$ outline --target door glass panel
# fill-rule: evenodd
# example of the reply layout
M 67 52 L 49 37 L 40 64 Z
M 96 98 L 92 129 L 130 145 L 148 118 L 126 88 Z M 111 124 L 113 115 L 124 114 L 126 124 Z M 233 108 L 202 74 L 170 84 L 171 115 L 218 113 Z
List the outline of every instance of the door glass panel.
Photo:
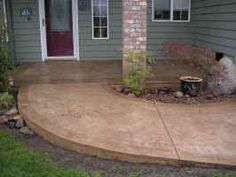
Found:
M 74 54 L 73 38 L 72 19 L 72 0 L 45 0 L 45 14 L 46 18 L 47 40 L 47 52 L 48 56 L 73 56 Z
M 51 0 L 50 3 L 50 23 L 50 27 L 52 31 L 68 31 L 70 28 L 70 0 Z

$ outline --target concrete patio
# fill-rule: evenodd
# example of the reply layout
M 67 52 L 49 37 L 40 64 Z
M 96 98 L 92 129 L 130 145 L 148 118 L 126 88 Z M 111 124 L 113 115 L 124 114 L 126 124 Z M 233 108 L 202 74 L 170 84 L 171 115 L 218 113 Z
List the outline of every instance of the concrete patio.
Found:
M 133 162 L 146 162 L 151 163 L 155 162 L 172 164 L 176 165 L 188 163 L 207 165 L 217 165 L 236 166 L 236 100 L 220 103 L 197 105 L 182 105 L 155 103 L 154 104 L 114 93 L 107 83 L 114 79 L 119 79 L 121 75 L 121 63 L 117 61 L 115 62 L 106 62 L 94 63 L 84 62 L 80 63 L 68 62 L 55 62 L 21 65 L 15 75 L 16 83 L 20 86 L 19 103 L 19 108 L 21 113 L 24 117 L 31 128 L 47 140 L 54 144 L 76 151 L 105 158 L 123 160 Z M 170 80 L 175 81 L 178 74 L 186 74 L 191 71 L 181 69 L 180 72 L 173 73 L 171 68 L 176 66 L 167 64 L 169 71 L 163 70 L 163 64 L 160 70 L 156 70 L 156 76 L 162 80 L 169 75 Z M 173 69 L 174 72 L 179 70 Z
M 97 82 L 101 82 L 120 81 L 122 74 L 122 61 L 117 60 L 113 61 L 79 61 L 81 62 L 73 61 L 47 61 L 44 63 L 30 63 L 24 64 L 19 66 L 14 74 L 14 76 L 17 85 L 33 84 L 40 83 L 66 83 Z M 188 75 L 193 74 L 196 76 L 200 76 L 199 72 L 192 68 L 170 60 L 160 60 L 153 65 L 154 77 L 150 80 L 155 81 L 173 83 L 178 82 L 178 78 L 183 75 Z

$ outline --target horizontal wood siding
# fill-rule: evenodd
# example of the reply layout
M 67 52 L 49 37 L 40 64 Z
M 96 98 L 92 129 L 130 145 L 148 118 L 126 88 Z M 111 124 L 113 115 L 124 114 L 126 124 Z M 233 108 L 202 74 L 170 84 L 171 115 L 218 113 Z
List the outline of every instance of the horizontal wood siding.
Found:
M 147 49 L 152 53 L 155 58 L 161 58 L 160 53 L 160 47 L 163 42 L 175 39 L 183 39 L 198 45 L 209 46 L 218 52 L 222 52 L 229 56 L 236 57 L 236 0 L 192 0 L 191 21 L 190 23 L 158 22 L 152 22 L 152 0 L 148 0 L 147 29 Z M 84 10 L 79 10 L 79 17 L 78 21 L 79 25 L 79 44 L 80 60 L 111 60 L 122 59 L 122 0 L 109 0 L 110 39 L 106 40 L 100 40 L 92 39 L 92 25 L 91 8 Z M 20 63 L 28 61 L 41 61 L 40 32 L 39 19 L 38 0 L 10 0 L 11 4 L 12 22 L 16 62 Z M 31 8 L 33 13 L 31 19 L 28 20 L 20 15 L 20 10 L 26 7 Z
M 234 57 L 234 62 L 236 57 L 236 0 L 192 0 L 192 20 L 193 36 L 195 44 L 203 46 L 207 46 L 213 48 L 217 52 L 222 52 L 229 56 Z
M 148 6 L 147 25 L 147 48 L 150 53 L 157 59 L 162 59 L 161 55 L 160 54 L 160 46 L 165 42 L 170 40 L 179 39 L 185 40 L 188 42 L 192 42 L 192 30 L 191 26 L 189 22 L 156 22 L 152 21 L 152 0 L 148 0 Z
M 87 10 L 83 11 L 79 10 L 79 30 L 80 58 L 82 60 L 113 60 L 122 59 L 122 1 L 120 0 L 109 0 L 109 19 L 110 25 L 109 27 L 110 31 L 109 35 L 109 39 L 92 39 L 92 26 L 91 7 Z
M 12 12 L 12 19 L 13 33 L 15 49 L 15 59 L 17 63 L 27 62 L 40 61 L 41 61 L 41 57 L 40 36 L 39 14 L 38 2 L 37 0 L 11 0 Z M 29 21 L 27 18 L 21 16 L 21 9 L 23 8 L 31 8 L 32 10 L 32 15 Z

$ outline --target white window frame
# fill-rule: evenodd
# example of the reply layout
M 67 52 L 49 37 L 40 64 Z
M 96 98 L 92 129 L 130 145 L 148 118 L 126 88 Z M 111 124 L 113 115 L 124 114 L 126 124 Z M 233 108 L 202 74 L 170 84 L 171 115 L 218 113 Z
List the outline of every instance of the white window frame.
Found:
M 94 4 L 94 0 L 92 0 L 91 9 L 91 13 L 92 21 L 91 19 L 92 23 L 92 39 L 95 40 L 108 40 L 110 36 L 110 29 L 109 25 L 110 27 L 109 23 L 110 25 L 109 18 L 109 0 L 106 0 L 107 4 L 107 37 L 94 37 L 94 20 L 93 11 L 94 7 L 93 9 Z
M 170 0 L 171 5 L 170 10 L 171 14 L 170 12 L 170 20 L 163 20 L 155 19 L 154 16 L 154 10 L 155 12 L 154 8 L 155 10 L 154 4 L 154 0 L 152 0 L 152 21 L 155 22 L 168 22 L 183 23 L 187 23 L 191 21 L 191 0 L 189 0 L 188 16 L 190 18 L 187 20 L 174 20 L 173 17 L 174 7 L 173 9 L 174 0 Z

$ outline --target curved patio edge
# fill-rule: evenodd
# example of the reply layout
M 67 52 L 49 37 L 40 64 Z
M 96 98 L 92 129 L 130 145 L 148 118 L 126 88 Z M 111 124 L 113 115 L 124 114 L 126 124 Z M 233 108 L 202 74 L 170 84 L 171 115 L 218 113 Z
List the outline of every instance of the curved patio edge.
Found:
M 57 134 L 57 133 L 45 128 L 39 124 L 34 121 L 35 118 L 41 116 L 29 106 L 28 93 L 28 87 L 24 87 L 26 88 L 21 88 L 18 97 L 19 102 L 18 105 L 20 114 L 23 116 L 28 126 L 40 136 L 47 141 L 54 145 L 70 150 L 75 151 L 82 154 L 94 156 L 106 159 L 113 160 L 117 160 L 130 162 L 135 163 L 157 163 L 165 165 L 184 166 L 191 165 L 201 167 L 225 167 L 234 168 L 234 165 L 229 165 L 214 163 L 209 163 L 192 161 L 177 159 L 166 158 L 155 156 L 149 156 L 141 154 L 135 154 L 122 152 L 118 151 L 114 151 L 111 149 L 106 149 L 77 142 L 71 140 Z
M 26 112 L 30 110 L 26 110 L 24 104 L 27 103 L 27 88 L 24 88 L 20 90 L 18 98 L 19 102 L 18 104 L 19 112 L 23 117 L 26 122 L 27 126 L 29 126 L 36 134 L 40 136 L 45 140 L 49 142 L 54 145 L 58 146 L 65 149 L 74 151 L 82 154 L 94 156 L 105 159 L 112 160 L 116 160 L 129 162 L 136 163 L 157 163 L 165 165 L 171 165 L 178 166 L 182 165 L 181 161 L 177 160 L 159 157 L 153 157 L 149 156 L 132 154 L 115 151 L 110 150 L 84 144 L 83 144 L 69 140 L 52 132 L 51 131 L 44 128 L 38 124 L 33 121 L 30 117 L 40 116 L 35 111 L 31 109 L 30 112 L 31 116 L 28 116 Z

